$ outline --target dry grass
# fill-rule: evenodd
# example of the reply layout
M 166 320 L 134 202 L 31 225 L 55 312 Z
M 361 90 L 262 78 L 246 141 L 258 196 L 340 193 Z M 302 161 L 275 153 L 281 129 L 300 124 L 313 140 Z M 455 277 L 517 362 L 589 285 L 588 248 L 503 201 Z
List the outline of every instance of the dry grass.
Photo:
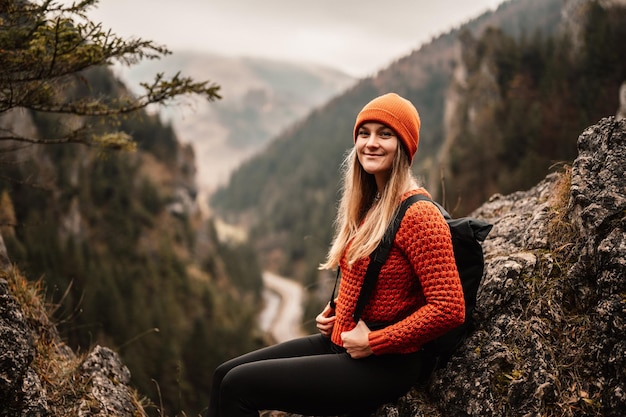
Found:
M 574 227 L 569 220 L 569 204 L 571 188 L 571 176 L 572 178 L 571 166 L 564 165 L 563 170 L 554 184 L 551 196 L 550 204 L 552 216 L 548 226 L 548 237 L 552 251 L 557 255 L 561 255 L 568 252 L 578 239 L 577 233 Z
M 87 389 L 85 382 L 81 380 L 78 368 L 83 359 L 77 356 L 61 342 L 54 326 L 48 317 L 49 308 L 44 301 L 44 287 L 41 279 L 34 282 L 28 280 L 14 267 L 3 274 L 9 285 L 9 290 L 21 307 L 32 333 L 35 343 L 35 353 L 31 367 L 38 375 L 46 393 L 46 400 L 54 415 L 60 417 L 69 417 L 75 415 L 75 407 L 79 399 L 86 395 Z
M 0 277 L 7 280 L 10 292 L 15 298 L 21 307 L 32 333 L 35 343 L 35 355 L 30 366 L 38 376 L 45 391 L 47 403 L 54 417 L 75 417 L 77 413 L 77 406 L 81 400 L 90 400 L 90 389 L 89 380 L 82 375 L 79 368 L 85 356 L 78 356 L 60 340 L 55 326 L 49 319 L 49 314 L 53 307 L 44 303 L 44 288 L 42 280 L 32 282 L 23 277 L 18 269 L 14 267 L 8 270 L 0 272 Z M 138 417 L 146 416 L 143 412 L 146 400 L 141 398 L 136 392 L 133 401 L 138 407 Z

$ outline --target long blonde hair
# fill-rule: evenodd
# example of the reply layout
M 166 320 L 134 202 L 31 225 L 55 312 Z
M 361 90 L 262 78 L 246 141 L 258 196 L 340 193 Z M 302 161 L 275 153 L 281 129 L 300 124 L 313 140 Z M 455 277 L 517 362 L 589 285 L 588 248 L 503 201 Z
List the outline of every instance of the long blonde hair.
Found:
M 358 160 L 355 147 L 349 152 L 342 165 L 343 174 L 342 187 L 342 194 L 335 222 L 335 237 L 327 255 L 326 262 L 320 265 L 320 269 L 331 269 L 337 267 L 345 251 L 349 263 L 370 255 L 374 250 L 383 236 L 386 228 L 392 219 L 398 207 L 402 194 L 412 188 L 417 188 L 417 183 L 410 170 L 410 163 L 403 145 L 398 147 L 393 161 L 391 175 L 378 201 L 376 200 L 377 187 L 374 175 L 366 173 Z

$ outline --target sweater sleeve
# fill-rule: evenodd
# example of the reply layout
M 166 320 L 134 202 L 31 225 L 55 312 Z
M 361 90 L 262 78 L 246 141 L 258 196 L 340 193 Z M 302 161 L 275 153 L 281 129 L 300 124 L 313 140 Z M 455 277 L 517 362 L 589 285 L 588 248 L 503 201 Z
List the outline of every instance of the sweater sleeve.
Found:
M 423 344 L 462 324 L 465 318 L 465 308 L 462 288 L 455 261 L 449 226 L 437 208 L 431 202 L 421 201 L 413 204 L 407 211 L 402 221 L 394 242 L 407 258 L 423 293 L 424 304 L 416 307 L 415 311 L 400 321 L 380 330 L 372 331 L 369 335 L 369 341 L 374 354 L 405 353 L 419 350 Z

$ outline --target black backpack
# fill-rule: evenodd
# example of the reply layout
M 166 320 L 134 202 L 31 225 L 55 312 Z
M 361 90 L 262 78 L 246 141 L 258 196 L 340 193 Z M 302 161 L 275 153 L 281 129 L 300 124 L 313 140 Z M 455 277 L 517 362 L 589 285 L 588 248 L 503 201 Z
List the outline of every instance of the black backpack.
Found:
M 353 317 L 357 323 L 374 288 L 379 273 L 388 256 L 396 234 L 402 219 L 407 209 L 414 203 L 418 201 L 429 201 L 437 206 L 446 220 L 450 228 L 455 259 L 463 289 L 466 311 L 464 323 L 441 336 L 423 345 L 424 363 L 425 369 L 421 372 L 421 377 L 427 377 L 434 370 L 444 365 L 473 329 L 474 325 L 472 314 L 476 304 L 477 293 L 481 282 L 484 269 L 484 258 L 481 243 L 487 237 L 493 225 L 478 219 L 468 217 L 453 219 L 442 206 L 422 194 L 415 194 L 403 201 L 375 251 L 370 256 L 370 263 L 359 296 Z

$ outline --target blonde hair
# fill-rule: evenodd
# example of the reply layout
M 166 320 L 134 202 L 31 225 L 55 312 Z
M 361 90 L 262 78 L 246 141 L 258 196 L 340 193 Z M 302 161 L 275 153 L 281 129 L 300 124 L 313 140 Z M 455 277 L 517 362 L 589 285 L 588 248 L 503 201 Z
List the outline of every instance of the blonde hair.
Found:
M 345 251 L 349 264 L 353 263 L 357 260 L 368 256 L 372 253 L 382 238 L 399 205 L 402 194 L 412 188 L 417 188 L 417 183 L 410 170 L 410 162 L 404 146 L 398 146 L 393 162 L 391 175 L 378 201 L 376 200 L 377 188 L 374 175 L 366 173 L 358 160 L 355 147 L 349 152 L 342 165 L 343 172 L 342 189 L 342 194 L 335 222 L 335 235 L 331 246 L 327 255 L 326 262 L 320 265 L 320 269 L 331 269 L 337 267 Z

